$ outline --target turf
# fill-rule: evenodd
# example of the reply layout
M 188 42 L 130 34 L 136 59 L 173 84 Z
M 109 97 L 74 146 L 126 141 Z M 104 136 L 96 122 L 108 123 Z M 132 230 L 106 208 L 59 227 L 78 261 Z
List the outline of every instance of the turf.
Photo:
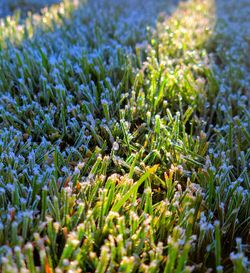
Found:
M 36 12 L 40 12 L 41 9 L 53 4 L 58 3 L 61 1 L 59 0 L 38 0 L 40 1 L 34 0 L 11 0 L 13 1 L 6 0 L 2 0 L 0 4 L 0 17 L 5 17 L 14 13 L 19 12 L 24 18 L 28 12 L 32 13 Z
M 131 1 L 100 0 L 87 2 L 65 0 L 60 4 L 54 5 L 36 14 L 23 17 L 17 13 L 2 20 L 0 26 L 0 266 L 0 272 L 94 272 L 98 273 L 111 272 L 176 272 L 249 272 L 250 181 L 249 177 L 250 147 L 249 76 L 249 36 L 247 31 L 241 35 L 228 31 L 231 21 L 221 15 L 222 2 L 210 0 L 168 1 Z M 238 23 L 245 30 L 244 24 Z

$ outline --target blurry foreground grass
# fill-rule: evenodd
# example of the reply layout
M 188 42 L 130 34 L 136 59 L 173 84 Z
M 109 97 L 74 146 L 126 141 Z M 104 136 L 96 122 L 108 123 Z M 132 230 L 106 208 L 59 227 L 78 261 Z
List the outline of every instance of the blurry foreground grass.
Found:
M 19 25 L 18 18 L 7 19 L 1 26 L 0 79 L 0 260 L 1 272 L 165 272 L 248 272 L 249 263 L 247 258 L 250 216 L 249 180 L 250 134 L 250 115 L 245 94 L 249 91 L 245 77 L 247 70 L 242 72 L 233 58 L 225 58 L 225 48 L 220 47 L 220 26 L 214 26 L 215 9 L 213 0 L 194 0 L 182 3 L 169 19 L 160 14 L 155 28 L 144 28 L 152 23 L 152 15 L 157 15 L 166 5 L 165 1 L 148 0 L 144 6 L 138 1 L 100 1 L 84 4 L 65 1 L 59 6 L 51 8 L 40 16 L 28 17 L 24 25 Z

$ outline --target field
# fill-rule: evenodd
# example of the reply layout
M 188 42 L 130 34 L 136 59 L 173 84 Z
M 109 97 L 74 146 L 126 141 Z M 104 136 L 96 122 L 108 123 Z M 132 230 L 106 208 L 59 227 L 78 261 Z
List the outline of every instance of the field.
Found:
M 59 273 L 65 272 L 126 273 L 144 272 L 149 273 L 225 272 L 246 273 L 250 271 L 250 31 L 250 4 L 248 0 L 190 0 L 186 1 L 166 0 L 85 0 L 41 1 L 27 0 L 5 1 L 0 4 L 0 94 L 0 273 L 32 272 Z

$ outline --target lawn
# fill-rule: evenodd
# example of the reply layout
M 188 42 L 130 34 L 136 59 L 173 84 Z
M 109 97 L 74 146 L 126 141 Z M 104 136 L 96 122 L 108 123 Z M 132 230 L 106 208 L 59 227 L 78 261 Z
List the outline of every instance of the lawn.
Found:
M 0 273 L 27 272 L 59 273 L 64 272 L 126 273 L 143 272 L 147 273 L 222 272 L 248 273 L 250 269 L 250 87 L 250 22 L 248 18 L 250 7 L 249 1 L 195 0 L 184 1 L 166 0 L 140 0 L 52 1 L 26 1 L 0 3 L 0 48 Z

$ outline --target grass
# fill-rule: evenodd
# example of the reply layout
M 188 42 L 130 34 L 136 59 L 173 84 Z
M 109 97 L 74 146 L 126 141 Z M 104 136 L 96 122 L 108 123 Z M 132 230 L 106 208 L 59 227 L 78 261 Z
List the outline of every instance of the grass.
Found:
M 240 66 L 248 67 L 243 58 L 236 59 L 230 51 L 234 42 L 226 48 L 220 47 L 227 37 L 219 23 L 215 25 L 215 4 L 213 0 L 192 0 L 180 3 L 176 10 L 162 1 L 147 1 L 146 6 L 134 1 L 128 1 L 124 4 L 117 1 L 78 2 L 66 1 L 44 10 L 41 14 L 30 15 L 25 19 L 20 19 L 18 14 L 1 21 L 0 32 L 0 90 L 0 266 L 2 272 L 127 272 L 238 272 L 248 272 L 250 205 L 249 191 L 250 123 L 247 96 L 249 89 L 246 79 L 248 70 L 241 71 Z M 161 11 L 172 9 L 171 17 L 166 17 Z M 153 18 L 158 15 L 155 27 Z

